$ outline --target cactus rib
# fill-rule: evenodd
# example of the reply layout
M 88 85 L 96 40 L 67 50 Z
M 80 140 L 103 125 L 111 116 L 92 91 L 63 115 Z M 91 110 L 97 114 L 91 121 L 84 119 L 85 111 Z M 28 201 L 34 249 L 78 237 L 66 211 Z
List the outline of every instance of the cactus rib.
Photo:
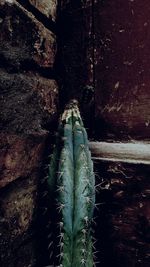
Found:
M 50 191 L 57 187 L 57 192 L 58 210 L 61 214 L 61 234 L 60 232 L 61 240 L 59 245 L 60 249 L 60 266 L 67 267 L 92 267 L 93 265 L 92 247 L 91 228 L 95 199 L 95 179 L 93 171 L 93 164 L 91 160 L 91 155 L 89 150 L 87 134 L 82 121 L 76 101 L 72 101 L 65 110 L 60 120 L 59 132 L 56 145 L 50 165 L 49 172 L 48 187 L 54 187 Z

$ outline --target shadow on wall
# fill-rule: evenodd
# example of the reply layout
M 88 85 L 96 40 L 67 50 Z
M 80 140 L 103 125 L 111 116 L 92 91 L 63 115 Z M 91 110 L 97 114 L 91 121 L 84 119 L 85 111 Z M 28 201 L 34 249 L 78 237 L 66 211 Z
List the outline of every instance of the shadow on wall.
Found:
M 60 9 L 58 16 L 58 51 L 56 65 L 58 75 L 59 79 L 60 97 L 60 102 L 61 112 L 64 108 L 64 107 L 69 100 L 73 98 L 77 99 L 79 102 L 82 115 L 84 121 L 85 127 L 88 127 L 89 135 L 91 135 L 93 131 L 94 125 L 93 126 L 94 120 L 93 121 L 94 111 L 94 88 L 93 51 L 93 9 L 93 5 L 85 2 L 77 1 L 69 1 L 63 4 L 63 1 L 59 1 L 61 2 L 59 9 Z

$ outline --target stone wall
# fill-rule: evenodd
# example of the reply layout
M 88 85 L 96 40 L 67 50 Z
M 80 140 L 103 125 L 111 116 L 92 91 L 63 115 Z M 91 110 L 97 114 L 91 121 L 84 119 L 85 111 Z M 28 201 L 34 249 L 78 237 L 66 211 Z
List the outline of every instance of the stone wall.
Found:
M 46 148 L 46 141 L 48 136 L 52 136 L 57 117 L 58 99 L 58 87 L 54 73 L 55 56 L 57 51 L 56 38 L 53 28 L 50 30 L 51 24 L 55 25 L 57 5 L 57 1 L 52 1 L 51 5 L 48 4 L 49 1 L 23 1 L 26 3 L 30 2 L 40 13 L 33 12 L 28 5 L 22 5 L 21 1 L 8 1 L 0 0 L 0 105 L 1 109 L 0 116 L 0 127 L 1 131 L 0 136 L 1 144 L 0 167 L 1 168 L 0 175 L 0 267 L 29 267 L 37 265 L 37 238 L 38 234 L 36 228 L 38 195 L 39 189 L 39 181 L 43 167 L 43 160 Z M 50 27 L 40 19 L 40 14 L 44 14 L 50 21 Z

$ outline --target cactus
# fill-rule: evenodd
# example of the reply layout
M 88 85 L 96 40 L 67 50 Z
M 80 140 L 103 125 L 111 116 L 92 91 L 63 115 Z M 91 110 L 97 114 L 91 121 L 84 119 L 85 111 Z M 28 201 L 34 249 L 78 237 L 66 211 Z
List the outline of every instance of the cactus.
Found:
M 57 193 L 57 210 L 61 219 L 59 223 L 60 227 L 60 245 L 59 243 L 60 251 L 60 260 L 59 267 L 78 267 L 82 266 L 89 267 L 93 266 L 92 238 L 91 235 L 91 225 L 93 214 L 95 199 L 95 182 L 93 170 L 93 164 L 91 160 L 91 155 L 88 146 L 88 140 L 85 128 L 84 128 L 83 124 L 76 101 L 74 100 L 68 105 L 61 118 L 55 147 L 49 167 L 48 186 L 51 194 L 54 189 Z

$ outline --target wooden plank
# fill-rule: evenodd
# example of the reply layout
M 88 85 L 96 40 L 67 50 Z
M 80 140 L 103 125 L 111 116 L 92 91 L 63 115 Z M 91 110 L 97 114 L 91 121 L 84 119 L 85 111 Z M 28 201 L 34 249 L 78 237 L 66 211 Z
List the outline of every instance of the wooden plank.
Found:
M 119 162 L 123 162 L 137 164 L 150 164 L 150 143 L 137 142 L 133 143 L 117 143 L 99 142 L 90 142 L 89 145 L 91 150 L 92 156 L 93 159 L 106 161 Z

